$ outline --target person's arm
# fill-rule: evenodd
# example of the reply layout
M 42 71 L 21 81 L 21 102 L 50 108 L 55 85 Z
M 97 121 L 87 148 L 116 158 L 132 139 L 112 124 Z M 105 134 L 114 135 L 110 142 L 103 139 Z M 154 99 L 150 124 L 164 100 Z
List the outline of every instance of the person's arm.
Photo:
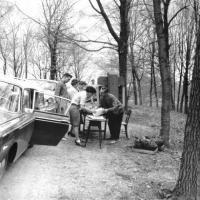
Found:
M 85 106 L 87 98 L 85 94 L 84 97 L 82 94 L 80 101 L 80 110 L 86 113 L 88 113 L 92 114 L 94 111 L 90 109 Z
M 121 103 L 115 96 L 110 94 L 109 97 L 110 102 L 111 100 L 111 107 L 109 108 L 104 109 L 104 114 L 115 111 L 116 110 L 120 108 L 122 108 L 122 104 Z

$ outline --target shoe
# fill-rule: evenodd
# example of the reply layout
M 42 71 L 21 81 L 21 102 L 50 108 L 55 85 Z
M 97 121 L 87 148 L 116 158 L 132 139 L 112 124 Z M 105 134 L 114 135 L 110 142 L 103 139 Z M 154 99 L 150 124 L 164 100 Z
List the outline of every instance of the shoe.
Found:
M 84 146 L 80 140 L 79 141 L 75 140 L 75 144 L 78 146 L 85 147 L 85 144 Z
M 105 140 L 113 140 L 113 138 L 111 136 L 110 138 L 106 138 Z
M 75 137 L 75 134 L 71 133 L 73 132 L 68 132 L 68 136 Z
M 110 144 L 114 144 L 118 142 L 120 140 L 112 140 L 108 143 Z

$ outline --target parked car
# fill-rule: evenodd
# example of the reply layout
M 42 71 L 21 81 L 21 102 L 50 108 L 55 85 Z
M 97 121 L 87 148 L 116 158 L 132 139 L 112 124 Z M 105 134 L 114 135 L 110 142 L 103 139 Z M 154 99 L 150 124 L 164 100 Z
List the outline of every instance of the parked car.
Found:
M 71 101 L 68 99 L 54 95 L 55 94 L 55 90 L 58 83 L 59 82 L 55 80 L 41 79 L 25 79 L 26 84 L 28 84 L 35 88 L 37 90 L 36 97 L 36 105 L 35 103 L 36 108 L 34 109 L 38 109 L 43 110 L 47 112 L 55 112 L 59 114 L 67 113 L 67 109 L 69 106 Z
M 69 118 L 61 113 L 52 112 L 50 107 L 51 102 L 47 105 L 44 98 L 45 94 L 28 84 L 24 84 L 24 81 L 20 80 L 13 79 L 7 78 L 1 78 L 0 81 L 0 177 L 3 175 L 7 167 L 18 159 L 23 152 L 28 148 L 30 144 L 49 145 L 57 145 L 62 138 L 68 130 L 69 126 Z M 42 105 L 43 103 L 46 107 L 46 110 Z M 53 100 L 56 97 L 51 96 Z
M 35 87 L 40 88 L 41 92 L 42 91 L 50 92 L 53 95 L 55 92 L 56 86 L 58 82 L 59 81 L 54 80 L 42 79 L 23 79 L 27 82 L 31 84 Z

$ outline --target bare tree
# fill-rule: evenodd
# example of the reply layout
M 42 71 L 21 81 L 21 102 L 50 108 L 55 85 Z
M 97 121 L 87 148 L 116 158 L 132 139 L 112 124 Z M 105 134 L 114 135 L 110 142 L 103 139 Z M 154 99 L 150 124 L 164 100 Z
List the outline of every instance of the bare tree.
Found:
M 25 78 L 29 77 L 28 76 L 28 67 L 29 55 L 31 47 L 32 31 L 29 26 L 28 29 L 27 28 L 25 35 L 24 33 L 23 42 L 23 50 L 24 54 L 25 70 Z
M 159 61 L 162 87 L 162 96 L 161 117 L 161 126 L 160 135 L 163 139 L 166 146 L 169 146 L 169 141 L 170 121 L 170 117 L 171 103 L 172 97 L 171 76 L 169 58 L 169 27 L 170 23 L 180 10 L 173 16 L 171 20 L 168 21 L 168 11 L 170 3 L 170 0 L 163 1 L 159 0 L 153 0 L 154 15 L 158 42 Z
M 71 7 L 68 3 L 67 1 L 61 0 L 49 1 L 51 0 L 43 0 L 42 3 L 43 13 L 44 19 L 44 23 L 40 22 L 43 34 L 43 38 L 45 42 L 49 49 L 51 63 L 50 68 L 50 79 L 54 79 L 56 78 L 57 68 L 57 55 L 58 49 L 60 44 L 63 43 L 65 35 L 68 33 L 70 27 L 68 22 L 69 18 L 69 14 Z
M 7 74 L 7 70 L 8 60 L 10 53 L 10 47 L 8 37 L 8 35 L 5 30 L 3 30 L 0 40 L 0 50 L 1 58 L 3 62 L 3 71 L 4 75 Z
M 10 52 L 9 49 L 8 34 L 5 29 L 1 27 L 0 44 L 0 52 L 3 62 L 3 73 L 6 74 L 7 72 L 7 65 L 9 53 Z M 9 2 L 5 1 L 1 1 L 0 4 L 1 8 L 0 13 L 0 23 L 3 23 L 4 20 L 6 16 L 7 16 L 12 12 L 13 8 L 13 7 Z
M 87 66 L 89 58 L 89 57 L 86 53 L 86 51 L 75 44 L 73 44 L 71 50 L 71 64 L 70 71 L 72 71 L 72 75 L 73 73 L 75 77 L 79 80 L 81 80 L 83 78 L 84 72 L 87 68 L 89 66 Z
M 116 42 L 117 44 L 118 50 L 117 48 L 119 60 L 119 73 L 121 77 L 122 77 L 124 81 L 125 91 L 125 99 L 126 97 L 125 104 L 126 109 L 127 107 L 127 87 L 126 89 L 127 81 L 127 61 L 128 47 L 129 27 L 129 14 L 131 2 L 131 0 L 119 0 L 119 4 L 116 0 L 112 1 L 114 2 L 118 10 L 120 18 L 119 21 L 120 26 L 118 34 L 116 29 L 115 31 L 114 28 L 112 24 L 108 14 L 106 12 L 105 8 L 102 4 L 100 0 L 96 0 L 97 5 L 99 9 L 97 9 L 94 5 L 91 0 L 89 0 L 90 3 L 94 10 L 101 16 L 102 16 L 105 21 L 105 22 L 110 33 Z M 120 94 L 120 99 L 122 99 L 122 93 L 120 89 L 121 96 Z
M 32 64 L 31 71 L 29 67 L 29 73 L 31 73 L 35 78 L 46 79 L 47 79 L 47 75 L 49 72 L 49 56 L 48 51 L 42 42 L 36 39 L 33 41 L 33 45 L 31 49 L 32 55 L 31 59 L 30 60 L 31 65 Z
M 10 32 L 11 34 L 9 42 L 10 43 L 11 53 L 10 65 L 13 71 L 13 75 L 16 77 L 20 77 L 21 76 L 23 64 L 22 65 L 23 60 L 22 58 L 23 52 L 21 48 L 20 40 L 19 38 L 19 34 L 20 24 L 16 25 L 15 23 L 11 23 L 11 30 Z

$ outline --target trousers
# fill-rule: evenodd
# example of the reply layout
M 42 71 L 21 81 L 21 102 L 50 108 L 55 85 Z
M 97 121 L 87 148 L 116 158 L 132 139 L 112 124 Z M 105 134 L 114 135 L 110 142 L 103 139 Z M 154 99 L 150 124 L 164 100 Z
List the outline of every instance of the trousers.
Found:
M 121 126 L 123 115 L 123 113 L 117 114 L 109 113 L 108 117 L 107 115 L 108 121 L 108 126 L 110 131 L 111 137 L 114 141 L 115 140 L 119 139 L 120 134 Z

